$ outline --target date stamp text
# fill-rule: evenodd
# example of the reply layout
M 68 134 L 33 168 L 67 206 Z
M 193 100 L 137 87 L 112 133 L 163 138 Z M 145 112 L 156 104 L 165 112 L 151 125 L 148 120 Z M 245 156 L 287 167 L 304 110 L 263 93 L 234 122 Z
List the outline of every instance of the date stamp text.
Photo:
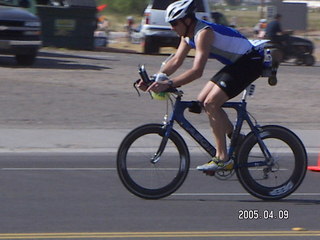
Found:
M 238 210 L 238 220 L 288 220 L 289 218 L 289 210 L 283 209 L 276 210 L 272 210 L 264 209 L 266 210 L 250 209 L 240 209 L 242 210 Z

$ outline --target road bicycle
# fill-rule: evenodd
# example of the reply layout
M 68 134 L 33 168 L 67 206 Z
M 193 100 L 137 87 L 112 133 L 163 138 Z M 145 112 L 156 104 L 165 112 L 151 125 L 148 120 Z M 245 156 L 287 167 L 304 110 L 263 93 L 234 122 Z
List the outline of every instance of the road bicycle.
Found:
M 190 166 L 190 156 L 188 146 L 183 138 L 173 126 L 176 121 L 211 157 L 215 156 L 216 150 L 212 144 L 185 118 L 184 113 L 187 108 L 190 112 L 201 113 L 201 105 L 196 101 L 182 101 L 183 91 L 176 89 L 171 89 L 166 93 L 170 96 L 167 101 L 171 104 L 172 110 L 170 114 L 166 113 L 162 124 L 154 123 L 142 125 L 131 131 L 123 140 L 118 150 L 117 157 L 117 172 L 124 186 L 133 194 L 144 199 L 158 199 L 168 196 L 178 190 L 186 179 Z M 240 102 L 226 102 L 222 108 L 235 109 L 237 117 L 228 152 L 229 157 L 234 160 L 234 167 L 230 170 L 219 170 L 215 172 L 205 172 L 220 179 L 226 179 L 235 173 L 239 181 L 246 191 L 257 198 L 265 200 L 277 200 L 286 197 L 295 191 L 304 179 L 307 167 L 307 156 L 305 148 L 301 140 L 290 130 L 282 126 L 272 125 L 260 126 L 251 114 L 247 112 L 247 96 L 253 94 L 254 85 L 250 85 L 244 92 Z M 151 81 L 144 67 L 140 65 L 139 72 L 142 80 L 147 83 Z M 244 121 L 248 124 L 250 131 L 240 142 Z

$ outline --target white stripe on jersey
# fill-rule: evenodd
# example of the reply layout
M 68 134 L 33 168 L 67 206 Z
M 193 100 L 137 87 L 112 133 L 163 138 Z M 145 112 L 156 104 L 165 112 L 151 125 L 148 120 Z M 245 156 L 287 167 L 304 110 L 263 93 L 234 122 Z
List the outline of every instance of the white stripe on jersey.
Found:
M 224 64 L 230 64 L 236 61 L 240 57 L 244 54 L 252 50 L 253 46 L 250 41 L 237 31 L 231 28 L 213 23 L 210 23 L 202 20 L 198 20 L 195 29 L 195 35 L 194 39 L 187 38 L 185 39 L 188 44 L 195 48 L 195 41 L 194 41 L 197 37 L 199 33 L 203 30 L 207 28 L 211 28 L 214 32 L 214 41 L 213 39 L 210 55 L 211 58 L 215 58 Z

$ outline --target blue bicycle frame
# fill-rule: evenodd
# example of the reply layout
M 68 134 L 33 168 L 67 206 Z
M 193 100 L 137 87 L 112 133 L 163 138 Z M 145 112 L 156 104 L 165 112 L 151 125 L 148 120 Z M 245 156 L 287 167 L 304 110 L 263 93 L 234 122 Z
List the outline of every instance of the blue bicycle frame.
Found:
M 184 111 L 198 103 L 194 101 L 181 101 L 181 96 L 177 96 L 175 104 L 174 104 L 172 113 L 167 122 L 164 129 L 164 134 L 163 139 L 161 143 L 157 152 L 152 160 L 153 163 L 157 162 L 163 151 L 175 121 L 204 149 L 212 157 L 214 157 L 216 153 L 216 149 L 184 116 Z M 221 107 L 235 109 L 237 113 L 237 120 L 235 126 L 234 133 L 232 138 L 231 143 L 235 142 L 235 141 L 239 135 L 244 121 L 247 122 L 253 134 L 257 137 L 258 143 L 265 157 L 266 161 L 253 162 L 246 165 L 246 167 L 261 166 L 272 165 L 273 159 L 269 151 L 263 142 L 260 133 L 259 125 L 255 125 L 250 118 L 246 110 L 247 104 L 244 99 L 240 102 L 227 102 Z M 231 145 L 227 154 L 231 157 L 235 149 L 235 144 L 231 144 Z

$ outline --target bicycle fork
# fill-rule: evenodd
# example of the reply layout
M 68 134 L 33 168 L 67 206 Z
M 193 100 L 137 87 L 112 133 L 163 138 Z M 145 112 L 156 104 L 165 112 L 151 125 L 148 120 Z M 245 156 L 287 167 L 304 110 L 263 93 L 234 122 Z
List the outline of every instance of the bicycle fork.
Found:
M 161 142 L 157 151 L 151 159 L 150 163 L 155 164 L 160 160 L 162 153 L 163 153 L 168 141 L 170 134 L 171 131 L 173 126 L 172 127 L 172 123 L 168 123 L 167 120 L 167 115 L 165 115 L 163 124 L 164 122 L 163 130 L 161 133 L 162 138 Z

